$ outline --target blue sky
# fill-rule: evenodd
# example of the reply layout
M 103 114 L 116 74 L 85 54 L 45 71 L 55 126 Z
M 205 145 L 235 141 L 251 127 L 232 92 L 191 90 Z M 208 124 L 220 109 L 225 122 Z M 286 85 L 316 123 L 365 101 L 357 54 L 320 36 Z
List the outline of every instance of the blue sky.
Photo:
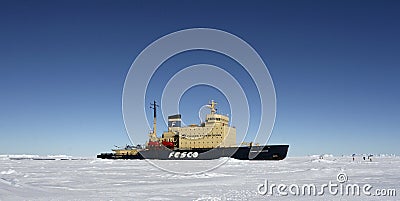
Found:
M 123 145 L 129 143 L 123 121 L 121 108 L 122 93 L 125 77 L 133 61 L 144 48 L 160 37 L 178 30 L 200 27 L 220 29 L 239 36 L 251 45 L 260 55 L 266 64 L 274 82 L 277 96 L 277 117 L 270 144 L 291 144 L 289 155 L 293 156 L 325 153 L 340 154 L 365 153 L 389 153 L 400 154 L 399 148 L 400 96 L 399 87 L 400 65 L 400 3 L 395 1 L 255 1 L 250 3 L 225 1 L 218 2 L 210 1 L 195 2 L 173 1 L 1 1 L 0 12 L 0 154 L 32 153 L 37 154 L 64 154 L 80 156 L 92 156 L 100 152 L 108 151 L 114 145 Z M 219 99 L 223 107 L 224 99 L 216 90 L 197 87 L 183 95 L 181 110 L 187 121 L 196 121 L 198 107 L 204 102 L 202 94 L 210 93 Z M 182 65 L 203 61 L 225 65 L 235 65 L 217 55 L 201 52 L 192 52 L 172 58 L 164 64 L 171 67 L 171 73 Z

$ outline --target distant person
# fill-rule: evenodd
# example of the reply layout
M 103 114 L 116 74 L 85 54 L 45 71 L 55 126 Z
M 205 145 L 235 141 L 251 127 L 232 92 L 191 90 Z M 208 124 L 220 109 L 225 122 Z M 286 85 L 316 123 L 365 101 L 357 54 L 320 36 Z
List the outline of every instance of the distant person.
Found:
M 371 163 L 372 161 L 372 156 L 374 155 L 371 154 L 367 156 L 369 157 L 368 158 Z
M 365 157 L 364 155 L 363 158 L 364 162 L 366 158 Z

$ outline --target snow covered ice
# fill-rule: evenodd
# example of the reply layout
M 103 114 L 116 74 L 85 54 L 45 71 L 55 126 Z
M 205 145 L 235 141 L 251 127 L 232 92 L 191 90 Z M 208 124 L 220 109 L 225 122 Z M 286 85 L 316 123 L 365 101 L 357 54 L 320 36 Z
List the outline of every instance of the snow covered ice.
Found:
M 230 159 L 227 163 L 213 170 L 199 174 L 176 174 L 164 171 L 143 160 L 102 160 L 98 159 L 76 160 L 60 160 L 74 158 L 63 156 L 50 156 L 42 158 L 34 155 L 25 155 L 23 156 L 0 156 L 0 200 L 399 200 L 400 168 L 400 158 L 392 156 L 374 157 L 372 161 L 364 161 L 360 156 L 353 162 L 351 157 L 340 157 L 326 156 L 320 160 L 318 156 L 298 157 L 290 157 L 282 161 L 243 161 Z M 373 194 L 375 189 L 396 189 L 396 196 L 336 195 L 330 195 L 327 190 L 323 196 L 303 195 L 259 195 L 257 188 L 267 180 L 269 183 L 290 185 L 295 184 L 299 185 L 312 183 L 318 186 L 333 181 L 337 183 L 336 177 L 339 173 L 345 173 L 348 177 L 348 183 L 363 185 L 368 184 L 374 187 L 370 190 Z M 211 161 L 158 161 L 164 163 L 169 163 L 187 168 L 205 165 Z M 33 158 L 41 160 L 28 160 Z

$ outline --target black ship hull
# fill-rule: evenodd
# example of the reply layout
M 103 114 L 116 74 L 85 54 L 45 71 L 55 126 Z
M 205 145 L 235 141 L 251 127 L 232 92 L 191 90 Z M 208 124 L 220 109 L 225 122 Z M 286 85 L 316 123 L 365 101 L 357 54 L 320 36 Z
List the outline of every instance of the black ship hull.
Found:
M 96 156 L 97 158 L 106 159 L 147 159 L 170 160 L 208 160 L 217 159 L 223 157 L 228 157 L 237 159 L 242 160 L 280 160 L 284 159 L 287 155 L 289 145 L 269 145 L 265 146 L 229 147 L 224 148 L 202 149 L 178 150 L 171 150 L 163 146 L 142 150 L 135 155 L 123 154 L 116 155 L 115 153 L 102 153 Z

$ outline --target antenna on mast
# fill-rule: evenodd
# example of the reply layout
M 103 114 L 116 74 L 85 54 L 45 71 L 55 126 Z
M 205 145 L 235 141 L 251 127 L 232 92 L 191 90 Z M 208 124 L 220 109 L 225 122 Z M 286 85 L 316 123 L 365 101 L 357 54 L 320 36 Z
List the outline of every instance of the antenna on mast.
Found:
M 210 104 L 206 105 L 208 106 L 209 109 L 210 107 L 211 113 L 211 114 L 215 114 L 216 112 L 216 105 L 217 103 L 213 101 L 215 100 L 211 100 Z
M 151 107 L 150 105 L 150 108 L 153 109 L 153 118 L 154 116 L 153 125 L 153 133 L 151 135 L 151 140 L 154 141 L 158 140 L 156 130 L 156 119 L 157 107 L 159 107 L 159 104 L 158 106 L 156 102 L 154 99 L 153 103 L 150 103 Z
M 153 109 L 153 117 L 156 118 L 156 108 L 160 106 L 158 104 L 157 106 L 155 99 L 152 104 L 151 102 L 150 105 L 151 105 L 150 108 Z

